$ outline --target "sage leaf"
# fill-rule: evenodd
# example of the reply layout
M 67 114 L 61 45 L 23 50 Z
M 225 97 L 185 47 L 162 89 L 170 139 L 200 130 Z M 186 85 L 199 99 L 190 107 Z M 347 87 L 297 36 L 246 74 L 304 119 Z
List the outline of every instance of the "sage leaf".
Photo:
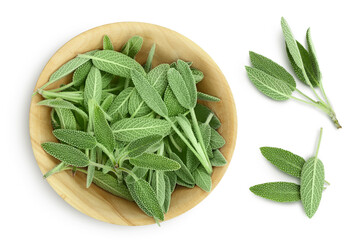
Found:
M 319 65 L 316 54 L 314 45 L 311 37 L 311 33 L 310 28 L 307 30 L 306 37 L 307 44 L 309 51 L 309 56 L 313 65 L 313 67 L 316 78 L 318 81 L 319 83 L 321 80 L 321 72 L 319 66 Z
M 164 100 L 166 106 L 168 110 L 168 116 L 171 117 L 177 116 L 186 112 L 188 110 L 182 106 L 176 98 L 175 94 L 174 93 L 169 86 L 165 89 Z
M 92 63 L 91 61 L 87 61 L 76 69 L 74 73 L 72 79 L 73 84 L 74 82 L 74 86 L 78 87 L 82 85 L 87 77 L 92 67 Z
M 85 107 L 88 107 L 89 101 L 91 99 L 93 99 L 96 103 L 100 104 L 102 92 L 102 88 L 101 75 L 100 71 L 95 67 L 92 67 L 89 73 L 85 83 L 84 96 L 84 101 Z
M 203 166 L 199 166 L 193 173 L 196 185 L 200 187 L 202 189 L 207 192 L 210 192 L 212 187 L 212 182 L 210 174 L 207 172 Z
M 209 146 L 211 142 L 211 140 L 212 131 L 217 131 L 211 128 L 208 124 L 205 124 L 200 122 L 199 125 L 200 132 L 203 139 L 204 145 L 206 149 Z M 222 136 L 221 139 L 223 139 Z M 218 137 L 213 137 L 216 138 Z M 218 145 L 218 142 L 217 143 Z
M 312 218 L 319 206 L 322 195 L 325 178 L 323 162 L 322 164 L 321 160 L 315 157 L 312 157 L 306 161 L 302 169 L 301 176 L 301 182 L 300 186 L 301 200 L 305 210 L 306 214 L 309 218 Z
M 107 95 L 105 99 L 102 100 L 100 107 L 106 112 L 108 111 L 113 102 L 115 98 L 115 95 L 114 94 L 110 94 L 108 95 Z M 110 116 L 109 113 L 108 115 Z
M 155 171 L 152 177 L 151 184 L 152 187 L 157 197 L 158 201 L 158 202 L 161 206 L 164 204 L 165 198 L 166 185 L 164 177 L 164 173 L 161 171 Z
M 304 69 L 304 68 L 300 52 L 298 48 L 297 43 L 286 20 L 282 17 L 281 20 L 281 25 L 282 29 L 286 44 L 293 59 L 295 63 L 300 69 Z
M 177 170 L 180 168 L 180 164 L 175 161 L 163 156 L 157 155 L 155 154 L 145 153 L 140 156 L 136 158 L 131 158 L 129 162 L 135 166 L 149 169 L 153 170 L 166 171 L 172 171 Z
M 128 102 L 130 97 L 133 93 L 134 92 L 134 88 L 132 87 L 128 87 L 119 93 L 119 94 L 114 100 L 110 106 L 108 111 L 107 112 L 109 116 L 114 117 L 116 113 L 118 113 L 123 117 L 127 114 L 128 110 Z
M 161 96 L 163 95 L 168 84 L 167 77 L 167 73 L 170 67 L 169 64 L 161 64 L 157 66 L 148 73 L 147 78 L 151 86 L 153 86 Z
M 227 162 L 224 156 L 223 155 L 219 150 L 215 150 L 213 153 L 213 158 L 210 159 L 210 163 L 211 161 L 212 166 L 216 166 L 217 167 L 223 166 L 227 164 Z
M 152 63 L 155 52 L 156 46 L 156 44 L 154 43 L 151 48 L 148 54 L 148 57 L 144 67 L 145 72 L 148 73 L 150 70 L 152 66 Z
M 258 69 L 278 79 L 283 81 L 293 88 L 292 89 L 293 91 L 296 87 L 296 83 L 292 75 L 286 71 L 283 67 L 269 59 L 259 54 L 250 51 L 250 54 L 249 52 L 251 62 L 254 68 Z
M 192 72 L 188 64 L 185 62 L 179 59 L 177 62 L 177 69 L 180 73 L 185 83 L 190 96 L 191 108 L 194 108 L 196 104 L 197 100 L 197 93 L 195 80 L 192 74 Z
M 163 173 L 168 177 L 171 189 L 171 194 L 175 189 L 177 180 L 177 176 L 174 172 L 168 171 Z
M 128 156 L 131 158 L 135 158 L 141 155 L 142 154 L 151 147 L 156 144 L 160 142 L 163 137 L 160 135 L 151 135 L 133 141 L 129 144 L 127 148 Z
M 71 146 L 64 144 L 51 142 L 41 143 L 42 148 L 49 154 L 59 160 L 66 163 L 66 164 L 71 165 L 77 167 L 85 167 L 89 165 L 89 160 L 87 156 L 81 151 Z
M 190 184 L 186 182 L 179 178 L 175 179 L 178 181 L 176 182 L 178 186 L 179 185 L 187 188 L 194 188 L 195 184 Z
M 95 166 L 93 165 L 89 165 L 87 169 L 87 175 L 86 184 L 86 188 L 88 188 L 90 187 L 94 177 L 95 170 Z M 89 154 L 89 158 L 90 162 L 96 163 L 96 151 L 95 149 L 91 149 Z
M 169 85 L 176 98 L 183 108 L 189 109 L 193 108 L 193 103 L 191 99 L 190 98 L 190 94 L 188 90 L 184 80 L 181 75 L 176 69 L 172 68 L 170 68 L 167 73 L 167 77 L 168 79 Z
M 165 120 L 158 119 L 142 118 L 137 118 L 133 119 L 129 118 L 125 118 L 120 120 L 112 125 L 112 129 L 116 139 L 120 141 L 130 142 L 137 139 L 151 135 L 158 134 L 162 136 L 169 132 L 170 128 L 170 124 Z
M 149 170 L 144 168 L 136 167 L 136 166 L 131 170 L 133 174 L 135 174 L 138 178 L 142 178 L 147 174 Z M 135 182 L 135 180 L 132 175 L 129 174 L 126 178 L 126 182 L 127 184 L 131 184 Z
M 103 40 L 103 49 L 106 50 L 114 50 L 114 48 L 112 43 L 108 35 L 104 35 Z
M 61 79 L 74 71 L 79 67 L 85 63 L 89 61 L 89 59 L 88 58 L 84 58 L 77 56 L 63 65 L 55 72 L 50 76 L 49 83 L 52 83 L 57 81 Z M 88 56 L 92 56 L 98 51 L 96 50 L 92 51 L 91 51 L 84 54 L 82 55 Z
M 314 87 L 318 86 L 319 82 L 316 78 L 313 68 L 312 62 L 309 55 L 308 51 L 298 42 L 297 43 L 298 47 L 303 63 L 306 76 Z M 304 75 L 304 71 L 297 66 L 292 57 L 289 51 L 288 47 L 286 47 L 286 49 L 289 60 L 296 75 L 302 82 L 308 85 L 306 78 Z
M 38 102 L 37 105 L 48 106 L 48 107 L 57 108 L 61 108 L 66 109 L 73 110 L 79 113 L 83 118 L 87 120 L 88 118 L 88 116 L 84 111 L 77 107 L 73 104 L 69 102 L 59 98 L 55 99 L 48 99 Z
M 116 178 L 109 174 L 103 174 L 101 171 L 95 170 L 94 175 L 93 182 L 98 186 L 108 192 L 116 196 L 121 197 L 130 201 L 134 201 L 133 200 L 129 191 L 127 187 L 124 183 L 120 183 L 117 178 Z
M 58 129 L 53 131 L 54 136 L 58 139 L 68 144 L 80 149 L 91 149 L 95 147 L 97 142 L 96 141 L 95 137 L 85 132 L 76 130 L 64 129 Z
M 170 155 L 170 158 L 175 161 L 180 165 L 180 169 L 176 170 L 175 173 L 176 174 L 178 178 L 180 178 L 184 181 L 190 184 L 194 184 L 195 183 L 195 179 L 194 178 L 189 170 L 183 162 L 176 154 L 172 152 Z
M 136 89 L 134 91 L 130 97 L 129 99 L 128 106 L 128 111 L 132 118 L 135 117 L 139 117 L 144 116 L 149 113 L 151 112 L 151 110 L 148 106 L 143 100 Z
M 275 78 L 270 75 L 269 75 L 262 71 L 251 67 L 246 67 L 246 70 L 250 80 L 251 80 L 258 90 L 260 91 L 267 96 L 275 100 L 279 101 L 288 100 L 290 97 L 291 99 L 292 91 L 288 85 L 282 81 Z
M 269 182 L 271 183 L 266 183 L 257 185 L 250 187 L 250 191 L 254 193 L 255 195 L 268 199 L 279 202 L 292 202 L 299 201 L 300 199 L 300 186 L 296 184 L 288 182 Z
M 195 170 L 200 164 L 199 160 L 197 158 L 194 154 L 190 149 L 187 149 L 186 156 L 186 165 L 190 172 L 196 171 Z
M 136 89 L 146 104 L 156 113 L 163 117 L 167 117 L 168 116 L 168 112 L 166 106 L 161 97 L 154 87 L 150 85 L 150 84 L 146 78 L 138 72 L 133 70 L 131 73 L 132 79 Z
M 159 203 L 156 195 L 149 183 L 142 179 L 138 179 L 133 185 L 133 188 L 134 192 L 137 197 L 138 201 L 149 211 L 154 218 L 163 221 L 164 219 L 164 215 L 161 207 Z
M 55 108 L 55 110 L 60 121 L 61 128 L 66 129 L 74 129 L 74 131 L 77 127 L 76 120 L 71 110 L 63 108 Z
M 102 87 L 102 89 L 105 89 L 111 82 L 114 78 L 114 75 L 113 74 L 101 71 Z
M 305 162 L 303 158 L 288 151 L 284 150 L 280 148 L 268 147 L 261 147 L 260 150 L 263 156 L 274 165 L 281 170 L 286 173 L 293 176 L 300 178 L 302 169 Z
M 79 57 L 87 59 L 92 59 L 93 64 L 99 69 L 106 72 L 122 77 L 129 78 L 132 76 L 130 74 L 131 70 L 137 71 L 141 73 L 141 74 L 145 74 L 145 72 L 141 65 L 133 59 L 121 53 L 115 51 L 109 50 L 103 50 L 95 53 L 94 56 L 79 55 Z
M 129 184 L 127 184 L 129 191 L 131 195 L 131 196 L 141 210 L 147 215 L 151 217 L 154 217 L 152 213 L 146 208 L 143 202 L 142 202 L 137 194 L 134 189 L 135 187 L 135 180 L 133 183 Z M 155 193 L 154 192 L 155 198 L 157 201 L 156 197 Z M 153 191 L 151 187 L 150 185 L 150 189 Z
M 198 83 L 204 78 L 204 76 L 203 72 L 200 71 L 200 70 L 193 68 L 191 68 L 191 71 L 193 75 L 195 82 Z
M 168 212 L 170 205 L 171 200 L 171 196 L 172 190 L 170 181 L 168 176 L 164 174 L 165 186 L 165 197 L 164 202 L 162 206 L 163 212 L 166 213 Z
M 197 92 L 197 98 L 200 100 L 215 102 L 219 102 L 220 100 L 220 99 L 214 96 L 209 95 L 201 92 Z
M 139 36 L 135 36 L 131 37 L 123 47 L 122 46 L 121 52 L 126 55 L 132 58 L 136 57 L 135 56 L 140 50 L 142 46 L 143 42 L 143 38 Z
M 224 146 L 226 142 L 225 140 L 216 130 L 212 129 L 211 128 L 211 133 L 210 144 L 212 149 L 216 149 L 220 148 Z
M 211 120 L 210 120 L 209 124 L 212 128 L 217 129 L 221 126 L 221 123 L 218 117 L 212 111 L 212 110 L 207 107 L 203 105 L 198 103 L 194 109 L 198 121 L 205 123 L 210 113 L 211 114 L 212 112 L 213 116 Z
M 111 152 L 114 150 L 115 146 L 115 140 L 113 132 L 108 123 L 102 110 L 100 106 L 96 105 L 94 111 L 94 134 L 96 139 L 99 143 L 103 145 Z

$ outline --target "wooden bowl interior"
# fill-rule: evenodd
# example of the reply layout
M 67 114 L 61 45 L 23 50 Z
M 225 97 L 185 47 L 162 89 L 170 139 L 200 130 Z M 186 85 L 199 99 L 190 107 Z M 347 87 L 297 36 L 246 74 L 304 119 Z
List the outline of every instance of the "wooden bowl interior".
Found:
M 237 128 L 236 109 L 231 91 L 223 74 L 213 60 L 197 45 L 177 32 L 155 25 L 143 23 L 114 23 L 95 28 L 78 35 L 63 46 L 53 55 L 43 70 L 37 82 L 35 90 L 47 82 L 51 74 L 63 64 L 77 55 L 92 50 L 102 48 L 102 39 L 105 34 L 109 35 L 117 51 L 131 36 L 138 35 L 144 38 L 144 44 L 136 59 L 139 63 L 144 63 L 152 44 L 156 42 L 156 50 L 153 62 L 153 67 L 162 63 L 170 63 L 180 58 L 186 61 L 192 61 L 194 66 L 202 71 L 205 77 L 198 87 L 200 91 L 219 97 L 221 101 L 217 103 L 203 102 L 214 111 L 221 121 L 222 125 L 219 129 L 220 134 L 225 138 L 226 144 L 221 150 L 226 159 L 230 162 L 235 147 Z M 80 211 L 99 220 L 121 225 L 139 225 L 154 224 L 153 219 L 144 214 L 134 203 L 115 196 L 92 184 L 90 188 L 85 187 L 86 175 L 78 172 L 74 177 L 70 171 L 66 171 L 51 176 L 47 180 L 56 192 L 68 203 Z M 59 161 L 46 154 L 42 149 L 40 144 L 47 141 L 57 141 L 52 133 L 52 128 L 50 120 L 50 108 L 36 105 L 36 103 L 42 100 L 42 96 L 37 95 L 31 101 L 29 126 L 32 146 L 35 157 L 43 174 L 54 167 Z M 170 210 L 165 216 L 166 221 L 187 211 L 199 203 L 209 194 L 196 187 L 192 189 L 177 187 L 172 196 Z M 229 164 L 223 167 L 215 167 L 212 176 L 213 190 L 224 174 Z M 59 85 L 70 81 L 71 75 L 50 86 L 49 89 L 58 87 Z

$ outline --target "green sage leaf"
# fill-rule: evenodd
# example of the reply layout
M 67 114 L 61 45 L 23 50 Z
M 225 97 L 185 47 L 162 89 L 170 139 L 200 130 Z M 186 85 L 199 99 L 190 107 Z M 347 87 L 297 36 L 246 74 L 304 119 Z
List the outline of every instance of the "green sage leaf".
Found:
M 190 96 L 191 108 L 194 108 L 197 102 L 197 92 L 195 80 L 189 65 L 185 62 L 179 59 L 177 62 L 177 69 L 180 73 L 185 83 Z
M 176 170 L 175 173 L 176 174 L 178 178 L 180 178 L 184 181 L 190 184 L 194 184 L 195 183 L 195 179 L 194 178 L 189 170 L 183 162 L 176 154 L 172 152 L 170 155 L 170 158 L 175 161 L 180 165 L 180 169 Z
M 154 218 L 163 221 L 164 219 L 164 215 L 161 207 L 159 203 L 156 195 L 149 183 L 142 179 L 138 179 L 133 185 L 133 189 L 134 193 L 137 197 L 137 198 L 133 200 L 138 200 L 141 204 L 141 205 L 147 209 Z
M 125 118 L 120 120 L 112 125 L 112 129 L 116 139 L 120 141 L 130 142 L 137 139 L 151 135 L 157 134 L 162 136 L 169 132 L 171 125 L 165 120 L 145 118 L 137 118 L 133 119 L 129 118 Z
M 109 50 L 103 50 L 95 53 L 94 56 L 83 55 L 79 55 L 79 57 L 87 59 L 92 59 L 93 64 L 99 69 L 106 72 L 122 77 L 129 78 L 132 76 L 130 74 L 131 70 L 137 71 L 145 75 L 145 72 L 141 65 L 133 59 L 121 53 L 115 51 Z
M 163 117 L 167 117 L 168 113 L 166 106 L 161 97 L 154 87 L 150 84 L 146 78 L 138 72 L 133 70 L 131 73 L 132 79 L 136 89 L 146 104 L 156 113 Z
M 54 136 L 58 139 L 68 144 L 80 149 L 93 149 L 96 145 L 96 141 L 95 137 L 86 132 L 76 130 L 66 129 L 58 129 L 53 131 Z
M 70 109 L 60 108 L 55 108 L 55 110 L 60 121 L 61 128 L 66 129 L 74 129 L 74 131 L 77 127 L 76 119 L 75 119 L 74 115 Z
M 67 164 L 77 167 L 85 167 L 89 165 L 89 160 L 87 156 L 81 151 L 75 148 L 65 144 L 51 142 L 41 143 L 42 148 L 49 154 L 59 160 L 66 163 Z
M 136 57 L 135 56 L 140 50 L 142 46 L 143 42 L 143 38 L 139 36 L 135 36 L 131 37 L 123 47 L 122 46 L 121 52 L 126 55 L 132 58 Z
M 119 95 L 115 98 L 113 102 L 110 106 L 108 111 L 107 112 L 109 116 L 114 117 L 116 113 L 119 113 L 123 118 L 128 112 L 128 102 L 130 97 L 134 92 L 135 91 L 133 87 L 128 87 L 119 93 Z
M 288 182 L 269 182 L 271 183 L 266 183 L 257 185 L 250 187 L 250 191 L 254 193 L 255 195 L 268 199 L 279 202 L 292 202 L 299 201 L 300 199 L 300 186 L 296 184 Z
M 305 162 L 305 160 L 301 157 L 290 152 L 279 148 L 269 147 L 261 147 L 260 150 L 262 154 L 264 157 L 278 168 L 284 172 L 290 175 L 300 178 L 302 169 Z
M 197 92 L 197 97 L 199 100 L 210 101 L 215 102 L 219 102 L 220 100 L 220 99 L 214 96 L 211 96 L 211 95 L 200 92 Z
M 100 107 L 100 106 L 96 105 L 94 109 L 94 134 L 97 141 L 103 145 L 111 152 L 114 150 L 115 146 L 115 140 L 113 132 L 108 123 L 105 117 L 104 113 Z
M 215 150 L 213 153 L 213 158 L 210 159 L 210 161 L 212 165 L 212 166 L 216 166 L 218 167 L 223 166 L 227 164 L 227 162 L 225 158 L 222 153 L 218 150 Z
M 106 50 L 114 50 L 114 48 L 112 43 L 108 35 L 104 35 L 103 40 L 103 49 Z
M 202 189 L 207 192 L 210 192 L 212 187 L 212 184 L 211 175 L 207 172 L 203 166 L 200 166 L 193 172 L 196 185 L 200 187 Z
M 140 138 L 131 142 L 130 143 L 127 148 L 128 156 L 131 158 L 135 158 L 139 156 L 149 149 L 149 148 L 158 143 L 162 140 L 163 137 L 160 135 L 151 135 L 141 138 Z
M 296 83 L 292 75 L 286 71 L 283 67 L 269 59 L 259 54 L 250 51 L 250 54 L 249 52 L 251 62 L 254 68 L 258 69 L 278 79 L 283 81 L 292 87 L 293 90 L 296 88 Z
M 145 72 L 147 73 L 151 70 L 153 58 L 155 53 L 156 45 L 155 43 L 154 43 L 151 48 L 148 54 L 148 57 L 144 67 Z
M 48 99 L 38 102 L 37 105 L 41 105 L 50 107 L 55 108 L 61 108 L 66 109 L 73 110 L 77 112 L 86 120 L 88 119 L 88 115 L 84 111 L 77 107 L 73 104 L 69 102 L 59 98 L 55 99 Z
M 89 101 L 91 99 L 92 99 L 98 104 L 100 104 L 102 92 L 102 87 L 101 74 L 99 70 L 95 67 L 92 67 L 85 82 L 84 97 L 84 101 L 85 107 L 88 107 Z
M 312 157 L 306 161 L 302 169 L 301 176 L 301 182 L 300 186 L 301 200 L 305 210 L 306 214 L 311 219 L 316 212 L 319 206 L 322 195 L 325 178 L 324 168 L 323 164 L 320 159 L 316 158 L 317 157 Z
M 310 28 L 307 30 L 306 37 L 307 44 L 309 51 L 309 56 L 311 60 L 313 67 L 313 71 L 314 69 L 315 76 L 319 83 L 321 80 L 321 72 L 319 66 L 319 65 L 316 54 L 314 45 L 311 37 L 311 33 Z
M 197 104 L 195 108 L 194 109 L 198 122 L 199 121 L 203 123 L 205 123 L 210 113 L 211 114 L 212 112 L 213 116 L 212 119 L 211 119 L 209 124 L 212 128 L 217 129 L 221 126 L 221 123 L 219 119 L 212 110 L 211 110 L 207 107 L 201 104 Z
M 149 169 L 153 170 L 166 171 L 174 171 L 179 169 L 180 168 L 180 164 L 175 161 L 163 156 L 148 153 L 144 153 L 140 156 L 135 158 L 130 159 L 130 163 L 134 165 L 135 166 Z
M 72 80 L 74 84 L 74 86 L 78 87 L 82 85 L 87 77 L 92 67 L 92 63 L 91 61 L 87 61 L 76 69 L 73 75 Z
M 130 201 L 134 201 L 133 200 L 130 193 L 128 189 L 124 183 L 118 181 L 118 179 L 109 174 L 103 174 L 101 171 L 95 170 L 94 175 L 93 182 L 98 186 L 108 192 L 116 196 L 121 197 Z
M 181 105 L 177 99 L 174 93 L 169 86 L 168 86 L 165 91 L 164 97 L 164 101 L 167 108 L 169 117 L 172 117 L 177 116 L 186 112 L 188 110 L 182 106 Z
M 194 107 L 193 104 L 192 99 L 190 99 L 190 94 L 187 88 L 187 86 L 183 78 L 179 72 L 175 69 L 174 68 L 170 68 L 167 73 L 167 77 L 168 79 L 169 85 L 176 98 L 183 108 L 190 109 Z
M 165 198 L 166 185 L 164 175 L 165 174 L 161 171 L 155 171 L 152 177 L 151 184 L 152 187 L 157 197 L 158 201 L 161 206 L 164 204 Z
M 259 91 L 260 91 L 267 96 L 275 100 L 280 101 L 286 100 L 290 98 L 292 94 L 292 91 L 288 85 L 282 81 L 269 75 L 262 71 L 251 67 L 246 67 L 246 70 L 249 78 L 253 83 Z
M 226 143 L 225 140 L 216 130 L 212 129 L 211 128 L 211 133 L 210 144 L 212 149 L 217 149 L 223 147 L 225 144 Z
M 297 43 L 286 20 L 282 17 L 281 20 L 281 25 L 282 29 L 286 44 L 293 59 L 295 63 L 300 69 L 304 69 L 304 68 L 300 52 L 298 48 Z

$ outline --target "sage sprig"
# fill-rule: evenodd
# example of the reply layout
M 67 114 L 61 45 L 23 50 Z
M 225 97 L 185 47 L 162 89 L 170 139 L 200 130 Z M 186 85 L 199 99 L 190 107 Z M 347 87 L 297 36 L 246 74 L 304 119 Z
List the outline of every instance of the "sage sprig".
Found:
M 293 99 L 298 101 L 315 107 L 321 110 L 329 116 L 337 128 L 341 128 L 334 111 L 328 99 L 323 86 L 322 77 L 311 36 L 309 27 L 306 34 L 307 49 L 300 44 L 295 38 L 288 24 L 284 18 L 281 19 L 281 26 L 285 40 L 286 50 L 290 62 L 295 74 L 303 83 L 310 88 L 316 98 L 313 99 L 297 88 L 296 83 L 293 76 L 289 73 L 283 67 L 271 60 L 259 54 L 252 52 L 250 52 L 251 67 L 246 66 L 246 70 L 249 78 L 258 90 L 267 96 L 278 101 L 284 101 L 289 99 Z M 301 98 L 293 96 L 295 91 Z M 320 88 L 320 95 L 316 90 L 315 88 Z
M 324 184 L 329 184 L 325 179 L 324 166 L 318 157 L 319 148 L 322 136 L 323 129 L 321 127 L 320 135 L 315 156 L 310 158 L 306 161 L 301 157 L 288 151 L 279 148 L 265 147 L 260 148 L 262 155 L 278 168 L 284 172 L 297 178 L 300 180 L 300 184 L 298 184 L 287 182 L 273 182 L 261 184 L 250 187 L 250 191 L 259 196 L 268 199 L 279 202 L 287 202 L 302 201 L 306 215 L 310 218 L 312 218 L 319 206 L 324 188 Z
M 143 212 L 153 218 L 157 223 L 164 220 L 170 206 L 171 196 L 177 185 L 192 188 L 196 186 L 208 192 L 212 189 L 211 175 L 213 168 L 226 165 L 227 161 L 219 149 L 224 146 L 225 140 L 216 130 L 221 126 L 220 121 L 212 110 L 197 102 L 197 99 L 216 102 L 221 99 L 196 90 L 196 84 L 204 78 L 204 74 L 199 70 L 192 67 L 192 63 L 179 60 L 170 64 L 165 63 L 152 67 L 156 48 L 154 43 L 150 51 L 146 62 L 143 66 L 135 60 L 144 40 L 139 36 L 134 36 L 117 52 L 109 36 L 103 36 L 103 50 L 97 50 L 79 55 L 61 67 L 51 76 L 51 80 L 37 91 L 44 99 L 37 105 L 51 107 L 51 122 L 54 129 L 53 134 L 61 143 L 47 142 L 42 144 L 44 151 L 57 159 L 61 162 L 45 174 L 44 179 L 59 172 L 70 170 L 87 174 L 86 187 L 90 187 L 93 183 L 111 194 L 135 202 Z M 72 73 L 72 82 L 51 90 L 45 89 L 46 87 Z

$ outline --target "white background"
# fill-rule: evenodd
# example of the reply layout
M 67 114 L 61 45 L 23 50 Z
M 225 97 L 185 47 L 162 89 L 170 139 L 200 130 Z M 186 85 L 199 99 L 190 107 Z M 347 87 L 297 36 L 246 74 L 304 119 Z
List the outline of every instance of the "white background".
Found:
M 17 239 L 34 237 L 52 239 L 187 239 L 203 238 L 212 239 L 316 239 L 359 239 L 360 194 L 358 189 L 360 163 L 359 152 L 360 116 L 358 92 L 360 87 L 359 70 L 360 37 L 359 30 L 360 15 L 355 1 L 208 1 L 119 1 L 66 1 L 1 1 L 0 6 L 1 125 L 1 156 L 0 239 Z M 127 227 L 108 224 L 91 218 L 75 210 L 58 196 L 43 178 L 33 156 L 29 138 L 28 121 L 30 97 L 36 81 L 43 67 L 56 50 L 73 37 L 86 30 L 100 25 L 121 21 L 140 21 L 162 25 L 183 34 L 201 46 L 217 63 L 225 75 L 233 91 L 238 113 L 238 137 L 237 146 L 229 169 L 216 189 L 202 202 L 192 210 L 174 219 L 163 223 L 160 228 L 155 225 L 140 227 Z M 252 50 L 267 56 L 289 68 L 284 48 L 280 25 L 280 16 L 286 17 L 296 37 L 303 42 L 307 27 L 311 26 L 313 38 L 323 75 L 324 87 L 344 128 L 337 131 L 324 113 L 294 101 L 279 103 L 265 97 L 256 90 L 246 76 L 244 66 L 249 64 L 248 50 Z M 269 181 L 298 181 L 280 172 L 261 156 L 259 147 L 264 146 L 282 147 L 307 158 L 314 153 L 320 126 L 325 127 L 319 156 L 325 164 L 326 179 L 332 184 L 324 193 L 318 212 L 311 220 L 307 218 L 300 203 L 282 204 L 262 199 L 252 194 L 247 188 L 253 185 Z M 304 85 L 299 84 L 299 88 L 304 89 Z

